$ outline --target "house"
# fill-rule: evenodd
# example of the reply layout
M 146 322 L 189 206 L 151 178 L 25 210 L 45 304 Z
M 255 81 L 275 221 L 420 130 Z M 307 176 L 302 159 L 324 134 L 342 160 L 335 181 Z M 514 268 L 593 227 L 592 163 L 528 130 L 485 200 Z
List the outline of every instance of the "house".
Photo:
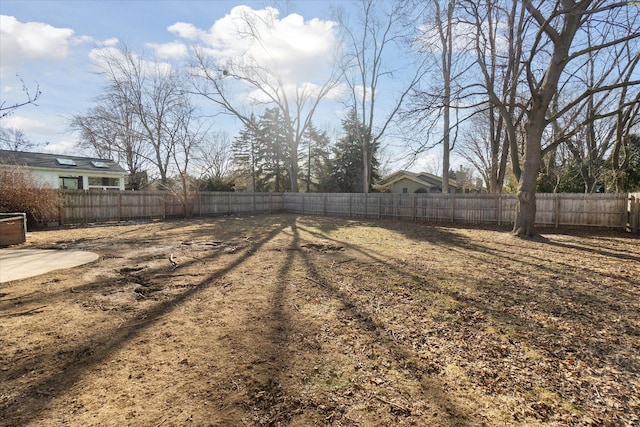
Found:
M 112 160 L 63 155 L 0 150 L 0 167 L 8 165 L 22 167 L 32 172 L 35 184 L 42 187 L 68 189 L 87 189 L 124 190 L 126 170 Z
M 432 174 L 424 172 L 417 173 L 401 170 L 382 179 L 376 186 L 379 190 L 392 193 L 442 193 L 442 178 Z M 463 192 L 461 186 L 454 180 L 449 180 L 450 192 L 455 193 Z

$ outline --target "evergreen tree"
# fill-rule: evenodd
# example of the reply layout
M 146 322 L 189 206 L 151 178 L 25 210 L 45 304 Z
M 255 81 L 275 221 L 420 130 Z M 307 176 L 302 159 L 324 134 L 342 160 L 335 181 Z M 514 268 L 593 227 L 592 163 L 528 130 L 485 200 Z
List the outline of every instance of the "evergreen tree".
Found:
M 261 146 L 261 141 L 259 130 L 259 124 L 254 115 L 252 114 L 249 121 L 240 132 L 240 133 L 234 140 L 232 144 L 233 160 L 236 174 L 249 177 L 251 191 L 262 191 L 261 187 L 262 165 L 262 157 L 264 150 Z
M 342 125 L 344 136 L 338 140 L 333 150 L 334 157 L 333 162 L 332 177 L 330 186 L 339 192 L 361 192 L 364 187 L 363 176 L 364 167 L 363 158 L 363 150 L 360 140 L 360 136 L 365 130 L 362 124 L 358 121 L 356 111 L 353 111 L 343 120 Z M 371 160 L 371 178 L 368 184 L 370 190 L 374 181 L 379 180 L 379 163 L 377 159 L 377 145 L 371 147 L 372 153 Z
M 235 191 L 235 187 L 234 183 L 230 180 L 226 180 L 221 177 L 210 176 L 210 177 L 205 178 L 198 180 L 198 187 L 199 191 L 218 192 L 231 192 Z
M 269 188 L 276 192 L 283 192 L 291 189 L 290 172 L 287 167 L 287 160 L 289 157 L 289 148 L 287 143 L 286 128 L 280 111 L 277 107 L 272 109 L 267 109 L 260 119 L 259 128 L 259 137 L 261 142 L 263 163 L 264 183 L 265 187 Z
M 321 191 L 322 183 L 326 183 L 329 178 L 331 170 L 331 165 L 329 157 L 329 148 L 330 142 L 326 132 L 321 132 L 314 127 L 312 123 L 304 136 L 304 142 L 306 146 L 306 153 L 303 166 L 305 187 L 307 192 L 311 192 L 313 188 L 317 191 Z

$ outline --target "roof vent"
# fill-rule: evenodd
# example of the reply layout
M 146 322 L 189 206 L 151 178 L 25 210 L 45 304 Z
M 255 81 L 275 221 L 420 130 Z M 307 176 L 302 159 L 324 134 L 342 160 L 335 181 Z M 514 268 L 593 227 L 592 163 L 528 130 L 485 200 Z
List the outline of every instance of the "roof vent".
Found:
M 68 166 L 76 166 L 76 162 L 74 160 L 66 158 L 56 158 L 56 162 L 57 160 L 58 164 Z
M 91 161 L 91 163 L 94 167 L 99 168 L 107 168 L 110 166 L 106 163 L 101 161 Z

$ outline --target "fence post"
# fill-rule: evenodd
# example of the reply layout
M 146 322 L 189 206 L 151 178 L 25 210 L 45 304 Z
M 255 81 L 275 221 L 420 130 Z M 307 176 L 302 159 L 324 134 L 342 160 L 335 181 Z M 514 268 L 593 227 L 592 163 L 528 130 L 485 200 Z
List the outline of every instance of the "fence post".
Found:
M 449 193 L 449 196 L 451 200 L 450 204 L 451 208 L 451 221 L 452 223 L 455 222 L 455 212 L 456 198 L 455 193 Z
M 82 222 L 83 224 L 87 224 L 88 220 L 87 217 L 88 205 L 87 201 L 88 197 L 83 197 L 82 210 L 83 208 L 83 218 Z M 87 195 L 87 193 L 84 193 L 84 195 Z M 78 190 L 76 191 L 80 191 L 82 190 Z
M 628 216 L 631 216 L 628 220 L 629 226 L 629 230 L 633 233 L 638 233 L 640 226 L 640 195 L 637 197 L 629 193 L 628 202 Z
M 364 193 L 365 198 L 364 209 L 364 215 L 362 215 L 366 218 L 368 218 L 368 193 Z
M 163 190 L 162 195 L 162 219 L 167 219 L 167 192 L 166 194 Z
M 118 191 L 117 200 L 117 221 L 120 222 L 121 220 L 121 202 L 122 192 L 120 191 Z
M 625 209 L 626 213 L 626 220 L 622 221 L 625 223 L 625 231 L 630 232 L 634 232 L 635 214 L 635 198 L 633 194 L 627 193 Z
M 411 208 L 412 212 L 412 221 L 416 221 L 417 209 L 417 196 L 418 195 L 414 194 L 412 196 L 412 204 Z
M 560 205 L 560 200 L 557 193 L 555 193 L 554 196 L 554 209 L 555 223 L 554 225 L 557 230 L 558 226 L 559 228 Z
M 349 193 L 349 218 L 353 217 L 352 216 L 352 195 L 353 194 Z
M 635 199 L 634 220 L 634 226 L 633 230 L 634 234 L 639 232 L 640 224 L 640 193 Z
M 65 214 L 65 208 L 68 203 L 68 198 L 67 200 L 66 191 L 65 193 L 63 189 L 62 193 L 64 200 L 62 204 L 59 208 L 60 225 L 62 226 L 64 224 Z M 26 224 L 26 219 L 25 222 Z

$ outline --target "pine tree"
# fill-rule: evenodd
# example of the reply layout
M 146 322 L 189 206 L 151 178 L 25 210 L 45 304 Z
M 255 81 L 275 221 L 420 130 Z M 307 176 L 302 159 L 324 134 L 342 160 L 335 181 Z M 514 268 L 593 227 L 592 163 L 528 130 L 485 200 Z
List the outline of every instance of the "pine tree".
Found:
M 329 149 L 330 141 L 325 131 L 321 132 L 311 124 L 304 136 L 304 142 L 306 146 L 306 153 L 303 166 L 304 174 L 304 180 L 306 188 L 306 192 L 312 191 L 312 186 L 316 191 L 321 190 L 322 183 L 328 182 L 331 170 L 331 165 L 329 157 Z
M 259 125 L 254 115 L 252 114 L 249 121 L 234 140 L 232 144 L 233 158 L 236 174 L 249 177 L 250 181 L 250 186 L 252 191 L 260 191 L 259 186 L 260 178 L 262 174 L 261 165 L 262 163 L 261 158 L 263 151 L 260 146 L 261 140 L 259 137 Z
M 290 172 L 287 167 L 287 160 L 289 157 L 289 149 L 287 144 L 286 129 L 279 109 L 273 108 L 265 111 L 260 120 L 259 127 L 259 136 L 263 150 L 262 155 L 264 162 L 263 168 L 264 176 L 264 185 L 276 192 L 283 192 L 291 189 L 290 184 Z
M 336 144 L 333 150 L 334 157 L 333 162 L 331 185 L 337 192 L 361 192 L 364 187 L 363 176 L 364 167 L 363 158 L 363 150 L 359 137 L 365 130 L 362 124 L 358 121 L 356 112 L 352 111 L 342 122 L 342 127 L 345 134 Z M 370 189 L 375 181 L 379 179 L 377 152 L 377 145 L 370 148 L 372 153 L 371 160 L 371 178 L 368 184 Z

